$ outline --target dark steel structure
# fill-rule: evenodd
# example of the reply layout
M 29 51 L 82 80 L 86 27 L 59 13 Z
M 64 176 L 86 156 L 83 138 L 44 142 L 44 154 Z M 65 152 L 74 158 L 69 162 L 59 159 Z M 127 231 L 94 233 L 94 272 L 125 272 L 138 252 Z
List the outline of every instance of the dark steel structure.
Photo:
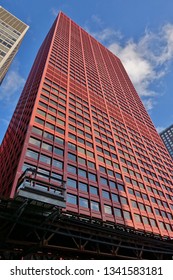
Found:
M 102 256 L 131 258 L 152 258 L 155 253 L 160 258 L 172 257 L 172 240 L 173 234 L 172 221 L 173 215 L 173 169 L 171 159 L 130 80 L 119 59 L 70 19 L 61 12 L 55 21 L 44 41 L 38 53 L 1 146 L 2 159 L 1 163 L 2 177 L 0 189 L 1 200 L 1 218 L 4 235 L 6 239 L 5 244 L 13 244 L 12 251 L 17 243 L 17 248 L 24 251 L 42 243 L 42 249 L 47 253 L 49 248 L 61 251 L 62 258 L 68 250 L 69 257 L 74 257 L 77 251 L 80 257 Z M 5 233 L 7 227 L 10 232 L 6 237 Z M 3 224 L 4 217 L 8 225 Z M 30 238 L 26 239 L 27 231 Z

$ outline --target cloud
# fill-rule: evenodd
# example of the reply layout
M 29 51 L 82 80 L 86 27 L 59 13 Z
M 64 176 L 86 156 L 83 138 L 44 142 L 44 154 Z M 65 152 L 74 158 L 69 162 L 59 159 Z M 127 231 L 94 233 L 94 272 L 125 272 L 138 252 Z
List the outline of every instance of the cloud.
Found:
M 103 21 L 96 15 L 92 15 L 89 27 L 92 25 L 92 32 L 87 28 L 85 28 L 89 33 L 102 43 L 112 52 L 120 58 L 131 80 L 142 100 L 147 110 L 151 110 L 157 103 L 156 98 L 160 95 L 164 94 L 164 91 L 162 82 L 162 78 L 168 73 L 170 64 L 173 62 L 173 24 L 169 23 L 162 26 L 157 32 L 153 32 L 148 29 L 144 30 L 144 34 L 138 39 L 132 38 L 125 39 L 125 36 L 118 30 L 110 28 L 105 28 Z
M 113 41 L 115 39 L 122 39 L 122 34 L 118 31 L 116 31 L 110 28 L 105 28 L 99 32 L 89 32 L 91 35 L 99 41 L 103 43 L 106 42 Z
M 147 110 L 151 110 L 156 103 L 156 96 L 161 94 L 160 89 L 156 90 L 156 82 L 158 87 L 160 80 L 165 76 L 169 69 L 169 65 L 173 60 L 173 25 L 169 23 L 165 25 L 156 33 L 151 32 L 146 30 L 144 35 L 137 41 L 133 39 L 128 40 L 123 45 L 120 41 L 110 44 L 108 48 L 116 55 L 120 58 L 139 95 L 140 95 Z
M 57 16 L 60 11 L 59 9 L 53 7 L 53 8 L 50 9 L 51 14 L 55 17 L 57 17 Z
M 167 128 L 165 127 L 159 126 L 157 127 L 156 128 L 157 132 L 160 133 Z
M 120 31 L 110 28 L 106 28 L 104 27 L 104 23 L 100 17 L 98 15 L 94 14 L 93 14 L 90 19 L 90 20 L 85 23 L 84 29 L 92 36 L 99 41 L 103 43 L 110 44 L 114 41 L 118 39 L 119 41 L 123 37 Z
M 21 76 L 19 72 L 19 68 L 17 63 L 14 63 L 14 64 L 11 70 L 9 70 L 9 71 L 4 79 L 0 88 L 0 101 L 5 105 L 10 103 L 10 106 L 17 102 L 19 95 L 25 83 L 25 79 Z

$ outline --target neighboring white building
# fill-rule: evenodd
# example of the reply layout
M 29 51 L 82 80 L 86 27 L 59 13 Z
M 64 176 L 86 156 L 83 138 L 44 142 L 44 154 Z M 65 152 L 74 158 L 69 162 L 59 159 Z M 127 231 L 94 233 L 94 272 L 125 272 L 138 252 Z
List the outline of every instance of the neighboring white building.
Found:
M 2 7 L 0 5 L 0 84 L 1 84 L 5 76 L 12 61 L 15 56 L 24 37 L 29 27 L 29 26 L 24 23 L 9 12 Z

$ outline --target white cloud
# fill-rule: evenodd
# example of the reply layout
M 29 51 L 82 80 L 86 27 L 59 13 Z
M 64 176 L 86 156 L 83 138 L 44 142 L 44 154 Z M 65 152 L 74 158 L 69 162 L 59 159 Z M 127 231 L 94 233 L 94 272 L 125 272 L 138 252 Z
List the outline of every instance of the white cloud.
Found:
M 130 78 L 138 93 L 141 97 L 144 104 L 147 110 L 151 110 L 156 103 L 156 97 L 161 94 L 163 94 L 161 84 L 162 79 L 166 74 L 169 70 L 169 65 L 173 60 L 173 24 L 169 23 L 164 25 L 156 32 L 152 32 L 146 29 L 144 35 L 137 40 L 133 38 L 128 39 L 125 41 L 124 37 L 121 32 L 110 28 L 103 28 L 104 24 L 98 16 L 92 15 L 92 20 L 95 24 L 92 29 L 98 30 L 100 31 L 92 32 L 87 28 L 86 28 L 89 33 L 102 43 L 106 45 L 112 52 L 120 58 Z
M 122 39 L 122 35 L 120 31 L 110 28 L 106 28 L 104 27 L 104 23 L 100 17 L 98 15 L 94 14 L 95 15 L 92 15 L 89 21 L 87 21 L 84 27 L 85 30 L 92 36 L 99 41 L 103 43 L 110 43 L 114 40 L 118 40 Z M 92 32 L 91 30 L 92 28 Z M 97 31 L 94 31 L 95 30 Z
M 89 33 L 99 41 L 103 43 L 107 41 L 111 41 L 116 38 L 117 39 L 122 39 L 122 36 L 120 32 L 109 28 L 105 28 L 99 32 L 97 32 L 93 33 L 95 32 Z
M 19 72 L 18 67 L 16 67 L 16 69 L 9 70 L 9 71 L 4 79 L 0 88 L 0 100 L 5 104 L 10 102 L 11 106 L 13 102 L 16 103 L 16 101 L 18 98 L 19 94 L 21 91 L 25 83 L 25 79 L 21 76 Z
M 144 104 L 147 110 L 151 110 L 156 103 L 155 97 L 160 93 L 152 89 L 152 85 L 157 82 L 158 85 L 161 79 L 167 72 L 169 68 L 169 63 L 173 61 L 173 24 L 165 24 L 158 33 L 154 33 L 146 31 L 143 37 L 141 37 L 136 43 L 133 39 L 129 40 L 123 44 L 117 41 L 109 45 L 109 49 L 116 55 L 120 58 L 137 91 L 142 98 Z M 148 98 L 143 100 L 143 97 Z
M 53 8 L 50 9 L 51 14 L 55 17 L 57 17 L 57 16 L 60 11 L 59 9 L 53 7 Z
M 165 127 L 157 126 L 159 127 L 156 127 L 157 132 L 160 133 L 167 128 Z

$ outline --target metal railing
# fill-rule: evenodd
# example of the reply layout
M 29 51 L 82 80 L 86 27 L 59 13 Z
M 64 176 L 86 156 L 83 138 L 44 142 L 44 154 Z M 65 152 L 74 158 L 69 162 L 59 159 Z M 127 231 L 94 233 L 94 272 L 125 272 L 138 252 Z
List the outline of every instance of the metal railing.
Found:
M 29 168 L 24 171 L 24 172 L 20 177 L 18 181 L 16 193 L 16 197 L 24 197 L 30 199 L 57 206 L 64 208 L 66 205 L 66 196 L 65 181 L 63 181 L 55 177 L 51 176 L 49 176 L 43 173 L 36 170 L 36 169 Z

